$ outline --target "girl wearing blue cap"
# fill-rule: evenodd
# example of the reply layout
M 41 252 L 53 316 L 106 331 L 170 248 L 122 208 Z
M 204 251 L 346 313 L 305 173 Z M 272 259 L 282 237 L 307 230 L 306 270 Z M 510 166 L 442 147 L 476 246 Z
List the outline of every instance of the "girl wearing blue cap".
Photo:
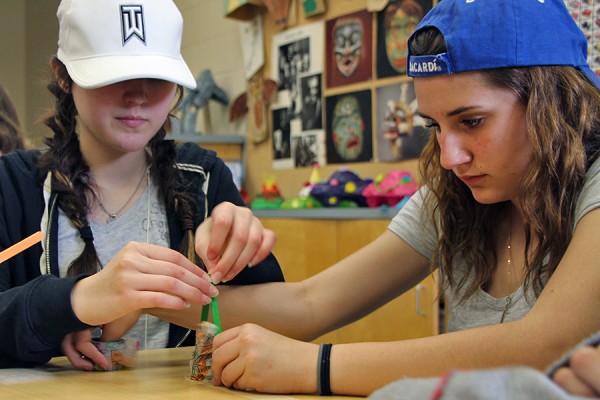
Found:
M 519 365 L 542 370 L 578 342 L 599 330 L 600 288 L 600 159 L 600 81 L 586 64 L 587 42 L 561 0 L 443 0 L 426 15 L 409 40 L 408 74 L 413 76 L 420 114 L 429 122 L 432 133 L 420 161 L 423 185 L 391 222 L 387 231 L 369 245 L 321 273 L 302 282 L 266 285 L 258 295 L 256 287 L 235 288 L 236 298 L 224 289 L 220 296 L 223 314 L 248 307 L 240 316 L 258 322 L 227 330 L 214 338 L 213 369 L 215 383 L 237 388 L 280 393 L 287 392 L 366 395 L 399 378 L 438 376 L 455 369 L 472 369 Z M 448 334 L 396 342 L 323 345 L 304 342 L 353 321 L 383 305 L 426 277 L 434 269 L 439 270 L 449 313 Z
M 45 121 L 54 134 L 45 141 L 48 147 L 45 151 L 16 151 L 0 158 L 0 251 L 41 229 L 45 240 L 0 265 L 0 368 L 38 365 L 64 353 L 77 368 L 92 369 L 94 362 L 106 369 L 108 362 L 91 343 L 92 327 L 103 326 L 106 339 L 113 321 L 136 323 L 126 337 L 139 341 L 141 348 L 169 347 L 194 344 L 195 336 L 190 330 L 146 314 L 137 319 L 141 310 L 155 307 L 175 310 L 208 303 L 218 292 L 212 284 L 226 279 L 235 285 L 284 280 L 279 266 L 270 251 L 275 239 L 245 207 L 227 166 L 214 153 L 191 143 L 179 145 L 164 138 L 169 127 L 169 115 L 184 87 L 195 88 L 195 81 L 180 53 L 182 18 L 173 1 L 159 0 L 118 1 L 62 0 L 57 13 L 60 25 L 57 56 L 51 62 L 53 78 L 48 87 L 56 101 L 54 111 Z M 201 256 L 213 278 L 199 267 Z

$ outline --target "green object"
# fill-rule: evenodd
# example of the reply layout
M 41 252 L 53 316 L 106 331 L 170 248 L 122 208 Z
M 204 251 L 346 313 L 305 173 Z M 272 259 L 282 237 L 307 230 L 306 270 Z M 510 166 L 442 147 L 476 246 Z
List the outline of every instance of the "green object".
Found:
M 317 7 L 316 1 L 314 0 L 304 0 L 303 3 L 303 5 L 305 13 L 310 14 L 316 11 Z
M 209 304 L 204 305 L 202 308 L 201 321 L 208 321 L 209 307 L 212 314 L 213 324 L 216 325 L 217 329 L 215 334 L 222 332 L 222 328 L 220 319 L 220 315 L 218 305 L 218 301 L 217 297 L 214 297 Z
M 349 200 L 341 200 L 337 205 L 338 208 L 358 208 L 358 204 L 356 202 Z
M 284 199 L 280 197 L 272 200 L 268 200 L 266 199 L 261 195 L 257 195 L 255 199 L 251 204 L 251 208 L 256 209 L 276 209 L 280 208 L 282 203 L 283 203 Z
M 281 205 L 281 209 L 298 209 L 317 208 L 321 208 L 324 206 L 317 200 L 311 196 L 301 197 L 289 199 L 284 201 Z

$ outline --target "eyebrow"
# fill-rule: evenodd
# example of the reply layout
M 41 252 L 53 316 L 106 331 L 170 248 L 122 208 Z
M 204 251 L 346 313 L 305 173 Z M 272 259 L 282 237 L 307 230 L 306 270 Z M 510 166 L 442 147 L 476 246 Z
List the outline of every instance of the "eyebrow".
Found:
M 465 106 L 463 107 L 459 107 L 447 113 L 446 116 L 451 117 L 467 111 L 469 111 L 480 108 L 479 106 Z M 421 117 L 425 119 L 434 119 L 429 116 L 420 112 L 421 111 L 417 110 L 417 114 Z

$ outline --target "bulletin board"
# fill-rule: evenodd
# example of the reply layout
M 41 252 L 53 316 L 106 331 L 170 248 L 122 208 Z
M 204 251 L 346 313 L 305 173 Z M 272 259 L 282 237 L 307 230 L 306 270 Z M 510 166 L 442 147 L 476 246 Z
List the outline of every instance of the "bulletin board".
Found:
M 290 155 L 299 143 L 319 141 L 328 144 L 315 155 L 320 165 L 319 174 L 322 181 L 341 168 L 346 168 L 356 173 L 362 178 L 374 178 L 395 169 L 407 170 L 417 177 L 417 156 L 427 137 L 427 131 L 418 117 L 412 123 L 412 135 L 404 137 L 394 147 L 392 138 L 384 138 L 386 113 L 390 117 L 393 111 L 413 114 L 416 109 L 415 97 L 411 79 L 403 71 L 405 59 L 386 56 L 384 23 L 389 23 L 382 12 L 367 12 L 367 0 L 326 1 L 326 12 L 308 18 L 303 13 L 301 0 L 291 0 L 293 22 L 284 30 L 276 26 L 271 18 L 263 17 L 263 28 L 265 60 L 264 71 L 265 78 L 275 78 L 283 88 L 286 84 L 283 70 L 275 59 L 284 53 L 299 52 L 297 73 L 301 74 L 297 88 L 288 87 L 285 101 L 276 103 L 269 114 L 271 126 L 276 133 L 261 143 L 247 143 L 247 188 L 250 198 L 254 198 L 266 179 L 274 179 L 284 198 L 296 197 L 310 175 L 314 156 L 307 161 Z M 306 90 L 306 85 L 314 84 L 315 75 L 319 80 L 324 117 L 322 125 L 311 125 L 310 117 L 300 116 L 291 127 L 280 123 L 296 106 L 293 90 Z M 360 61 L 336 65 L 330 55 L 334 44 L 333 34 L 343 29 L 351 31 L 356 26 L 361 27 L 366 43 L 362 48 L 363 56 Z M 363 128 L 361 151 L 344 151 L 339 142 L 333 145 L 330 133 L 334 126 L 344 126 L 336 116 L 345 114 L 342 110 L 356 110 L 352 113 L 359 116 L 351 122 Z M 301 65 L 303 49 L 314 34 L 315 25 L 323 30 L 322 59 L 312 58 Z M 434 0 L 404 0 L 425 14 L 431 7 Z M 395 49 L 387 48 L 389 54 L 396 54 Z M 278 49 L 278 54 L 273 54 L 273 48 Z

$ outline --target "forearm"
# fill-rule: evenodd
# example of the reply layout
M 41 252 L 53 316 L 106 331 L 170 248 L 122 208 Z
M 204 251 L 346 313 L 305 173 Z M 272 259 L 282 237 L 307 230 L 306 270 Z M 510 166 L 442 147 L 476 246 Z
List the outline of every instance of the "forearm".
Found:
M 339 344 L 333 346 L 331 356 L 331 388 L 333 393 L 355 395 L 367 395 L 387 384 L 405 377 L 429 377 L 440 376 L 451 370 L 468 370 L 519 365 L 533 367 L 541 371 L 570 345 L 562 345 L 551 335 L 544 336 L 542 329 L 532 329 L 531 324 L 518 322 L 484 327 L 430 337 L 394 342 L 376 343 Z
M 42 364 L 55 355 L 60 343 L 67 333 L 88 327 L 77 319 L 72 310 L 70 303 L 70 293 L 75 279 L 61 279 L 51 276 L 44 276 L 34 280 L 23 286 L 12 288 L 0 294 L 0 326 L 5 327 L 2 331 L 2 337 L 0 341 L 0 365 L 4 367 Z
M 274 282 L 265 284 L 232 286 L 218 286 L 219 292 L 218 300 L 222 326 L 224 330 L 247 323 L 253 323 L 264 327 L 287 336 L 303 340 L 310 340 L 318 336 L 316 324 L 310 323 L 309 314 L 306 309 L 306 302 L 302 300 L 303 287 L 302 283 L 288 283 Z M 181 326 L 191 329 L 195 329 L 200 321 L 202 306 L 197 304 L 192 304 L 189 309 L 181 310 L 153 309 L 145 310 L 147 313 Z

